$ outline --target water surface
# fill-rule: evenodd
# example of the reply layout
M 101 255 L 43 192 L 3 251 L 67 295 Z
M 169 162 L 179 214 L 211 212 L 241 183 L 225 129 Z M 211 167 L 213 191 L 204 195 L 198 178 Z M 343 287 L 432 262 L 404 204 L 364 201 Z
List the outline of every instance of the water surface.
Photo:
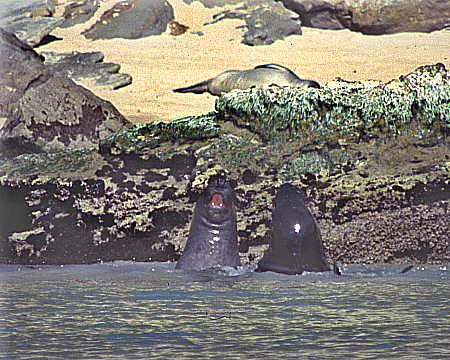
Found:
M 344 267 L 344 276 L 339 277 L 331 273 L 290 276 L 271 273 L 254 273 L 248 269 L 219 273 L 187 273 L 174 270 L 174 264 L 156 263 L 112 262 L 107 264 L 33 267 L 0 264 L 0 359 L 247 359 L 448 359 L 450 355 L 449 273 L 448 266 L 415 267 L 407 274 L 400 274 L 402 266 L 375 266 L 353 265 Z

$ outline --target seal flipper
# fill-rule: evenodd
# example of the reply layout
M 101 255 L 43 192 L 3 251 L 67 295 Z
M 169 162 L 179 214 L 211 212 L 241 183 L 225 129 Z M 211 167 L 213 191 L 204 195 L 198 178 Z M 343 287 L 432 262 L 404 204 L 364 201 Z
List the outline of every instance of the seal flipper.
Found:
M 407 266 L 401 270 L 400 274 L 401 272 L 401 274 L 406 273 L 413 269 L 414 267 L 414 265 L 411 265 Z
M 201 94 L 209 91 L 208 86 L 210 79 L 185 87 L 173 89 L 173 92 L 184 93 L 190 93 Z
M 333 273 L 336 275 L 340 276 L 342 275 L 342 271 L 341 270 L 336 263 L 333 263 Z
M 265 264 L 265 261 L 263 257 L 263 260 L 258 263 L 257 268 L 253 271 L 258 272 L 265 272 L 269 271 L 279 273 L 290 275 L 295 275 L 303 273 L 303 269 L 295 267 L 289 266 L 289 264 L 282 264 L 274 262 L 270 263 L 270 259 L 268 264 Z

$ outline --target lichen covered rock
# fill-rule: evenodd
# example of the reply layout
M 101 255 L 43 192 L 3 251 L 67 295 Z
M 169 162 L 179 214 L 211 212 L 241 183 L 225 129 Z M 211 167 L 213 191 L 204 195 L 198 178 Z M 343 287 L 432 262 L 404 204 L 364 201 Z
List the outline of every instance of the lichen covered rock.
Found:
M 306 91 L 293 88 L 270 87 L 266 88 L 255 88 L 243 91 L 233 91 L 222 96 L 216 101 L 216 110 L 223 119 L 233 121 L 237 126 L 246 128 L 258 135 L 265 141 L 282 137 L 286 139 L 299 139 L 320 142 L 341 142 L 356 141 L 373 136 L 409 134 L 419 137 L 435 136 L 440 137 L 448 136 L 450 119 L 450 80 L 443 64 L 429 66 L 424 66 L 409 74 L 387 83 L 373 82 L 359 82 L 337 81 L 322 89 L 310 89 Z

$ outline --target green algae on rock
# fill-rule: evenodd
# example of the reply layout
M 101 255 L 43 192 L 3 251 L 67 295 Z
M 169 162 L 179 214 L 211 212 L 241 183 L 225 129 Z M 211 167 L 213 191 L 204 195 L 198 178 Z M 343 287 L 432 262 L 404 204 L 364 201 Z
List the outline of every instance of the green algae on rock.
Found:
M 156 148 L 162 143 L 166 141 L 201 140 L 219 135 L 219 126 L 215 121 L 215 116 L 213 112 L 208 114 L 197 116 L 190 116 L 169 122 L 155 122 L 135 125 L 132 129 L 120 131 L 104 139 L 100 142 L 100 146 L 104 149 L 108 148 L 111 152 L 116 154 L 120 152 L 137 152 L 145 148 L 152 149 Z
M 81 172 L 91 165 L 92 159 L 92 155 L 96 153 L 91 149 L 77 149 L 73 150 L 66 150 L 54 153 L 45 153 L 23 154 L 7 161 L 0 162 L 0 176 L 7 174 L 10 176 L 23 176 L 36 174 L 53 176 L 54 177 L 62 173 L 66 173 Z
M 335 143 L 339 141 L 358 141 L 366 137 L 391 136 L 405 134 L 412 135 L 420 138 L 430 136 L 440 138 L 448 135 L 450 120 L 450 80 L 443 64 L 423 66 L 409 74 L 387 83 L 379 83 L 369 82 L 367 87 L 363 82 L 338 81 L 322 89 L 305 89 L 270 87 L 262 87 L 239 91 L 233 91 L 220 97 L 216 103 L 216 110 L 219 118 L 233 121 L 235 125 L 246 128 L 260 136 L 263 141 L 272 141 L 282 139 L 299 139 L 316 143 Z

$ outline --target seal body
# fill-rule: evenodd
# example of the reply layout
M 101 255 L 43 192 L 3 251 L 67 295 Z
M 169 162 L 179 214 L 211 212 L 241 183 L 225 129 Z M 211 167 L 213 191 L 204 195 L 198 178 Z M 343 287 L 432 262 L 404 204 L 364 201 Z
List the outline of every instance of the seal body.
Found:
M 272 219 L 273 235 L 272 242 L 268 250 L 258 264 L 256 271 L 259 272 L 270 271 L 287 274 L 300 274 L 305 271 L 312 272 L 330 271 L 330 267 L 325 258 L 321 235 L 317 223 L 309 210 L 305 204 L 305 197 L 298 187 L 291 184 L 283 184 L 280 188 L 275 199 L 275 206 L 272 212 Z
M 203 270 L 219 266 L 237 266 L 241 264 L 238 251 L 236 217 L 235 204 L 235 194 L 229 183 L 222 178 L 212 178 L 204 191 L 196 203 L 187 242 L 184 250 L 179 260 L 176 265 L 176 269 L 199 270 Z
M 288 86 L 306 88 L 311 87 L 316 88 L 320 88 L 320 84 L 313 80 L 305 80 L 300 78 L 291 70 L 281 65 L 274 64 L 257 65 L 254 69 L 242 70 L 229 70 L 222 73 L 213 78 L 207 80 L 187 87 L 179 88 L 173 90 L 174 92 L 185 93 L 200 93 L 208 92 L 213 95 L 219 96 L 232 90 L 237 89 L 244 90 L 255 86 L 272 85 L 276 85 L 281 87 Z

